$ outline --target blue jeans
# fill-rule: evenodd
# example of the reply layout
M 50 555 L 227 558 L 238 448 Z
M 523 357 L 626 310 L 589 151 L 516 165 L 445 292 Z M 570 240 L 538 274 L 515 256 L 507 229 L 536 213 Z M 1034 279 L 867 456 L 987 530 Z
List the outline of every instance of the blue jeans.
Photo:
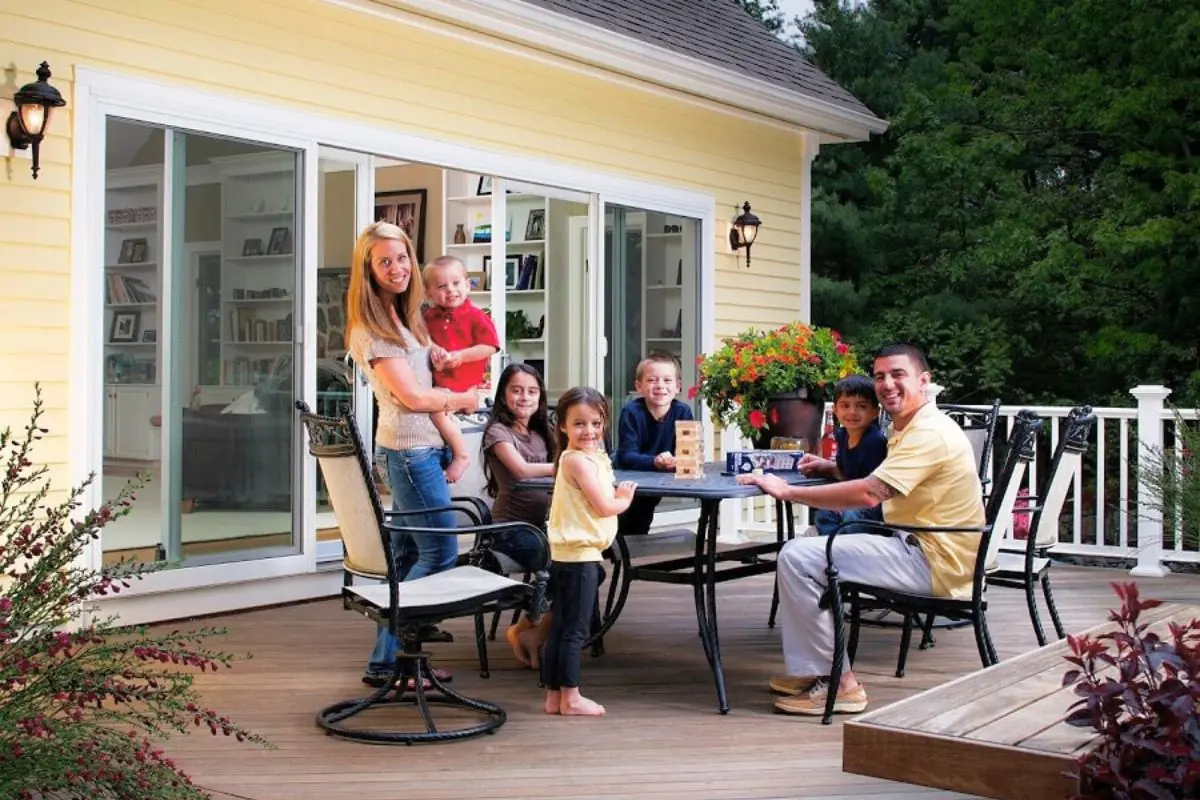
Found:
M 545 566 L 547 557 L 544 542 L 532 532 L 522 531 L 497 534 L 493 541 L 493 550 L 503 554 L 514 561 L 524 570 L 528 572 L 533 572 Z
M 385 457 L 394 510 L 410 510 L 448 506 L 450 502 L 450 491 L 444 472 L 451 459 L 450 448 L 426 448 L 398 451 L 380 447 L 378 452 Z M 391 543 L 401 581 L 413 580 L 449 569 L 455 565 L 458 553 L 457 536 L 429 534 L 393 534 Z M 385 626 L 378 626 L 376 643 L 367 666 L 367 673 L 391 675 L 398 643 Z M 406 516 L 396 519 L 397 524 L 421 527 L 453 528 L 457 525 L 456 515 L 450 512 Z
M 866 509 L 852 509 L 844 511 L 834 511 L 823 509 L 817 510 L 814 516 L 814 523 L 820 536 L 827 536 L 833 534 L 841 524 L 854 522 L 860 520 L 878 522 L 882 522 L 882 514 L 881 505 Z M 881 534 L 880 530 L 864 526 L 852 526 L 842 533 L 870 533 Z

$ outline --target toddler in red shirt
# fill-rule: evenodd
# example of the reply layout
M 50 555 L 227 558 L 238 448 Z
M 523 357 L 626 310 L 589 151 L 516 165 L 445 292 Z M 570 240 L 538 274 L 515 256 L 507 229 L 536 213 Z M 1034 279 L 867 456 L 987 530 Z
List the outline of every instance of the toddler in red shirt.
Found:
M 470 301 L 466 269 L 460 260 L 452 256 L 439 256 L 424 267 L 423 276 L 427 297 L 434 305 L 425 308 L 424 319 L 434 345 L 431 351 L 434 385 L 452 392 L 462 392 L 481 386 L 489 358 L 499 350 L 498 334 L 490 317 Z

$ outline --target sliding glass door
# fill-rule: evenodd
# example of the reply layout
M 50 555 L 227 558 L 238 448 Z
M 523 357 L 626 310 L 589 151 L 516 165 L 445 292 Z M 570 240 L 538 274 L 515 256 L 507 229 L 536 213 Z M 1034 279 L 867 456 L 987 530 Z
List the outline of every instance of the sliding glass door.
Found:
M 301 151 L 111 118 L 106 123 L 104 282 L 103 350 L 105 383 L 104 490 L 109 495 L 132 475 L 150 480 L 130 515 L 106 530 L 102 545 L 106 559 L 164 560 L 189 566 L 295 554 L 300 551 L 298 448 L 293 402 L 302 394 L 299 324 L 302 316 L 300 259 L 303 158 Z

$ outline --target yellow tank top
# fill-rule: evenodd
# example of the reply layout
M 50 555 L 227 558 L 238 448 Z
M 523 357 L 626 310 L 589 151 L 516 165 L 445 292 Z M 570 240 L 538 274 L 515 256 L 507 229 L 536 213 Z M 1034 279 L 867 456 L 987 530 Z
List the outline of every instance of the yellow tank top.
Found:
M 616 537 L 618 521 L 616 516 L 604 517 L 596 515 L 582 490 L 567 479 L 561 466 L 569 459 L 582 459 L 588 462 L 588 468 L 596 470 L 610 497 L 615 495 L 613 470 L 609 457 L 604 452 L 588 452 L 570 449 L 563 452 L 556 476 L 548 524 L 548 535 L 553 560 L 563 562 L 585 562 L 602 560 L 601 552 L 610 545 Z

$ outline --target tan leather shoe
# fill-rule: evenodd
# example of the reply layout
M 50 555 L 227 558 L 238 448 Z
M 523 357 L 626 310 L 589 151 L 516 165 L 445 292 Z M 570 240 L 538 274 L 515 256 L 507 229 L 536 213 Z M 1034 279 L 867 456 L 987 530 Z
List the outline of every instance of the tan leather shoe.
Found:
M 789 697 L 781 697 L 774 702 L 776 710 L 786 714 L 816 716 L 822 716 L 825 711 L 825 705 L 829 689 L 827 681 L 822 680 L 814 683 L 807 693 Z M 834 706 L 834 713 L 861 713 L 867 709 L 868 701 L 865 689 L 861 684 L 851 689 L 838 691 Z
M 818 680 L 816 676 L 793 676 L 782 675 L 771 677 L 768 682 L 768 686 L 771 691 L 781 695 L 794 696 L 806 693 Z

